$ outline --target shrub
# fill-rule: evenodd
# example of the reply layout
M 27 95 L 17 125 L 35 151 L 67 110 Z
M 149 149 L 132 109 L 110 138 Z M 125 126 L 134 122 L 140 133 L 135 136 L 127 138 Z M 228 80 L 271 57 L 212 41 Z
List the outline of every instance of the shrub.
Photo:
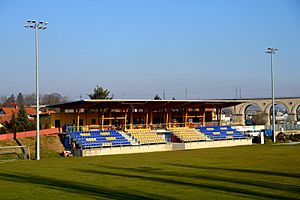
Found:
M 0 130 L 0 134 L 6 134 L 6 130 L 5 127 L 1 127 Z
M 300 134 L 290 134 L 288 137 L 289 140 L 293 142 L 299 142 L 300 140 Z
M 264 139 L 265 143 L 271 143 L 272 141 L 272 136 L 265 135 Z
M 281 132 L 278 134 L 277 133 L 276 140 L 278 142 L 286 142 L 288 140 L 288 136 L 285 134 Z

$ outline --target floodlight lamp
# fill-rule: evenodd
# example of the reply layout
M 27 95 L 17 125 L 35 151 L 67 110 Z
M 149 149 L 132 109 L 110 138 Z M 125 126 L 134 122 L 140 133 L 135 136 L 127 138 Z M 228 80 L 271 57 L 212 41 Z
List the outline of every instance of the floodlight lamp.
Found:
M 36 20 L 31 20 L 32 23 L 36 23 Z
M 44 25 L 47 25 L 48 23 L 49 22 L 44 22 Z

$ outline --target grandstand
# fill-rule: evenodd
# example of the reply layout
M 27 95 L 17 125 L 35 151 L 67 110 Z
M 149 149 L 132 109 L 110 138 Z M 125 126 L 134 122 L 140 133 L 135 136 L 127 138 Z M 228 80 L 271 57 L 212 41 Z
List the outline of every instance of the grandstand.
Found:
M 230 126 L 200 126 L 196 128 L 198 129 L 203 133 L 213 140 L 219 140 L 236 139 L 246 139 L 246 136 L 244 135 L 240 132 Z
M 180 141 L 184 142 L 201 141 L 205 141 L 206 139 L 205 135 L 202 133 L 193 128 L 183 127 L 177 127 L 175 128 L 169 128 L 168 130 L 172 132 L 176 137 L 180 139 Z
M 127 132 L 128 136 L 129 135 L 138 142 L 140 143 L 138 144 L 151 144 L 166 143 L 166 139 L 165 141 L 162 136 L 159 135 L 155 132 L 151 131 L 151 129 L 131 129 L 127 130 Z
M 82 149 L 87 148 L 107 147 L 131 145 L 131 143 L 121 135 L 118 131 L 114 130 L 103 130 L 99 131 L 93 130 L 95 131 L 91 131 L 81 132 L 77 131 L 69 133 L 70 137 L 72 143 L 75 143 L 76 146 Z
M 251 138 L 247 138 L 239 132 L 229 126 L 222 126 L 220 127 L 216 126 L 202 127 L 195 128 L 181 127 L 155 130 L 147 129 L 128 129 L 124 132 L 113 130 L 100 130 L 78 131 L 70 129 L 71 132 L 66 133 L 64 143 L 66 149 L 71 149 L 73 155 L 78 156 L 109 155 L 114 154 L 135 153 L 148 152 L 165 151 L 206 148 L 242 145 L 251 145 L 252 141 Z M 178 140 L 173 140 L 174 136 Z M 172 141 L 168 139 L 172 137 Z
M 106 155 L 117 154 L 149 152 L 191 149 L 208 148 L 225 146 L 248 145 L 252 144 L 251 138 L 247 138 L 239 132 L 229 126 L 221 126 L 220 110 L 223 108 L 237 105 L 243 102 L 236 100 L 109 100 L 93 99 L 91 100 L 83 100 L 55 105 L 48 107 L 55 108 L 59 108 L 59 112 L 51 115 L 51 126 L 59 128 L 66 132 L 64 142 L 66 149 L 71 149 L 73 154 L 79 156 Z

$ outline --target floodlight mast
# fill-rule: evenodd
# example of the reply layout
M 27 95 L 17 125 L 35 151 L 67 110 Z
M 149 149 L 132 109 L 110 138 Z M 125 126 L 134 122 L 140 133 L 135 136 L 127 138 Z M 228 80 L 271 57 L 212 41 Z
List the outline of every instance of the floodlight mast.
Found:
M 37 22 L 36 20 L 27 20 L 26 23 L 25 27 L 27 28 L 31 28 L 35 30 L 35 48 L 36 66 L 36 160 L 40 160 L 40 140 L 39 135 L 40 137 L 39 124 L 39 85 L 38 66 L 38 30 L 43 30 L 47 28 L 47 26 L 48 22 L 43 22 L 41 21 Z
M 275 90 L 274 87 L 275 83 L 274 78 L 273 61 L 273 54 L 275 54 L 278 49 L 276 48 L 268 48 L 266 52 L 264 52 L 271 55 L 271 79 L 272 95 L 272 124 L 273 140 L 274 144 L 276 141 L 276 137 L 275 130 L 276 132 L 275 124 L 276 120 L 275 111 L 274 94 Z

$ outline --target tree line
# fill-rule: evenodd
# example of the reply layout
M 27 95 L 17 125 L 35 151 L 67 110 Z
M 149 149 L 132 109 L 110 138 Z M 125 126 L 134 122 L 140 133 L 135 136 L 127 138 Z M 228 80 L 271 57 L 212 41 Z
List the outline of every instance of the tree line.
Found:
M 4 122 L 4 127 L 0 127 L 0 134 L 9 133 L 13 133 L 26 131 L 35 130 L 36 128 L 36 121 L 34 120 L 29 120 L 25 107 L 29 107 L 36 104 L 36 95 L 34 94 L 24 95 L 21 93 L 19 93 L 16 98 L 13 93 L 10 97 L 2 96 L 0 98 L 0 107 L 18 107 L 18 113 L 12 115 L 11 119 L 8 121 Z M 67 101 L 67 97 L 64 97 L 58 93 L 52 93 L 50 94 L 41 95 L 40 97 L 40 101 L 42 105 L 43 104 L 49 105 L 54 104 L 63 103 Z
M 24 95 L 21 93 L 20 93 L 16 96 L 13 94 L 12 93 L 9 97 L 5 96 L 1 96 L 0 99 L 0 107 L 13 107 L 17 105 L 31 106 L 36 104 L 36 94 L 28 94 Z M 58 93 L 52 93 L 50 94 L 40 95 L 40 104 L 50 105 L 54 104 L 63 103 L 67 101 L 68 99 L 69 98 L 65 97 Z
M 24 94 L 20 93 L 15 97 L 14 93 L 10 97 L 4 96 L 0 96 L 0 107 L 14 107 L 18 106 L 19 110 L 17 114 L 13 114 L 11 120 L 3 125 L 6 127 L 0 128 L 0 133 L 14 132 L 13 133 L 32 130 L 36 130 L 36 121 L 29 120 L 25 108 L 36 104 L 36 96 L 33 92 L 33 94 L 22 95 Z M 40 104 L 50 105 L 64 103 L 69 99 L 65 97 L 58 93 L 53 93 L 40 96 Z M 112 94 L 110 97 L 110 91 L 101 87 L 97 85 L 91 93 L 87 94 L 90 99 L 113 99 L 114 97 Z M 156 100 L 161 100 L 161 96 L 155 95 L 153 99 Z M 175 100 L 174 96 L 172 100 Z
M 87 94 L 90 98 L 91 99 L 113 99 L 114 97 L 114 95 L 109 96 L 110 92 L 108 89 L 105 89 L 97 85 L 94 89 L 92 93 Z M 156 94 L 153 99 L 156 100 L 162 100 L 162 98 L 157 94 Z M 175 97 L 173 97 L 172 100 L 175 100 Z
M 8 132 L 12 133 L 28 131 L 35 130 L 36 128 L 36 121 L 29 120 L 28 116 L 25 109 L 24 105 L 22 104 L 23 105 L 19 105 L 19 110 L 17 114 L 14 114 L 14 112 L 11 119 L 8 123 L 8 121 L 5 122 L 4 127 L 1 127 L 0 130 L 0 134 L 3 134 Z
M 16 96 L 12 94 L 8 97 L 4 95 L 0 96 L 0 107 L 14 107 L 17 105 L 23 105 L 26 107 L 31 106 L 36 104 L 36 94 L 32 93 L 33 94 L 28 94 L 22 95 L 24 94 L 20 93 Z M 50 94 L 40 95 L 40 104 L 49 105 L 64 103 L 68 101 L 68 97 L 67 97 L 55 92 Z M 113 99 L 115 95 L 110 95 L 110 91 L 101 87 L 97 85 L 91 93 L 87 94 L 88 95 L 90 99 Z M 153 99 L 156 100 L 161 100 L 162 98 L 157 94 L 156 94 Z M 174 96 L 172 100 L 175 100 Z

